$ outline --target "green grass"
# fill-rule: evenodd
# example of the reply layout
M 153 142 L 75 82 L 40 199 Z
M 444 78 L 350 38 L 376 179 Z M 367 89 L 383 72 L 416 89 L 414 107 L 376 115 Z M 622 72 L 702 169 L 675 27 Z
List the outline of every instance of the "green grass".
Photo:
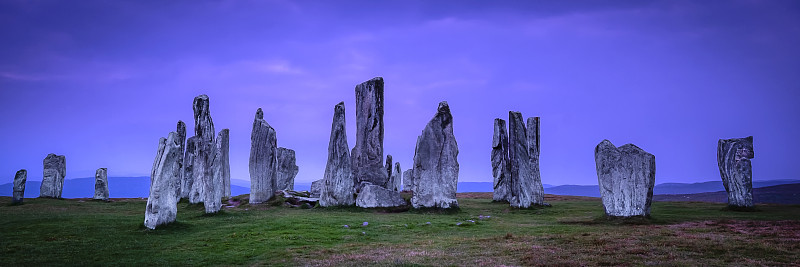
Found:
M 520 210 L 509 208 L 508 204 L 491 202 L 491 193 L 476 198 L 459 198 L 460 210 L 440 212 L 432 211 L 365 210 L 356 208 L 324 208 L 304 209 L 267 205 L 244 205 L 213 215 L 204 215 L 202 206 L 180 202 L 177 222 L 155 230 L 148 230 L 142 226 L 146 201 L 142 200 L 119 200 L 109 203 L 83 200 L 25 199 L 24 205 L 11 205 L 9 197 L 0 197 L 0 266 L 107 265 L 274 265 L 282 266 L 315 265 L 491 265 L 779 265 L 800 263 L 800 205 L 759 205 L 754 212 L 730 211 L 724 204 L 681 202 L 654 202 L 651 217 L 628 220 L 608 220 L 604 218 L 601 202 L 597 199 L 556 197 L 547 200 L 553 207 Z

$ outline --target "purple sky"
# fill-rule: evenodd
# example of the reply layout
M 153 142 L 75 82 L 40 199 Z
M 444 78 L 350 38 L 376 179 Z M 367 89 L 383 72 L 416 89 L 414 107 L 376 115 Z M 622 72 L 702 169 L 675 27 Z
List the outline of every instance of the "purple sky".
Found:
M 0 133 L 0 183 L 11 182 L 17 169 L 29 169 L 29 180 L 41 180 L 43 158 L 49 153 L 67 155 L 67 178 L 93 177 L 95 169 L 107 166 L 109 177 L 149 175 L 159 139 L 175 129 L 176 120 L 184 120 L 193 134 L 192 98 L 207 93 L 216 129 L 230 128 L 232 178 L 247 180 L 251 128 L 256 108 L 264 108 L 264 117 L 277 131 L 279 146 L 295 149 L 300 170 L 296 182 L 309 182 L 323 177 L 334 104 L 346 102 L 349 146 L 355 145 L 354 86 L 378 75 L 385 78 L 385 150 L 405 169 L 410 168 L 416 139 L 436 111 L 438 101 L 448 100 L 454 117 L 454 130 L 459 145 L 460 181 L 492 181 L 490 155 L 494 117 L 507 119 L 509 109 L 542 118 L 541 178 L 545 184 L 597 184 L 593 148 L 605 138 L 619 146 L 630 142 L 657 156 L 657 183 L 717 180 L 716 145 L 719 138 L 755 136 L 754 179 L 797 179 L 800 127 L 800 1 L 488 1 L 5 1 L 0 1 L 0 113 L 3 129 Z

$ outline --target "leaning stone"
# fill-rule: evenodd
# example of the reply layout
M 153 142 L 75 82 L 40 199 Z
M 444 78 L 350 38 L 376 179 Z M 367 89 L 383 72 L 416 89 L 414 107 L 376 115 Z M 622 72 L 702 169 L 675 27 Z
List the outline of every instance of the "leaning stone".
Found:
M 754 158 L 753 137 L 750 136 L 745 138 L 721 139 L 718 142 L 718 149 L 717 153 L 718 165 L 723 183 L 728 195 L 728 205 L 736 207 L 753 207 L 752 170 L 751 159 Z
M 66 167 L 65 156 L 61 155 L 49 154 L 43 161 L 44 168 L 43 173 L 43 180 L 40 187 L 40 197 L 61 198 L 64 180 L 66 172 Z
M 400 194 L 399 192 L 390 190 L 376 185 L 368 184 L 364 186 L 356 199 L 356 206 L 364 208 L 389 207 L 395 207 L 402 206 L 407 204 Z
M 402 180 L 403 187 L 402 189 L 403 191 L 412 192 L 413 190 L 414 179 L 413 178 L 413 169 L 409 169 L 404 172 L 403 171 Z
M 189 198 L 194 182 L 194 161 L 196 156 L 197 148 L 198 137 L 192 137 L 187 140 L 185 148 L 185 154 L 183 158 L 183 169 L 181 179 L 181 189 L 180 198 Z
M 318 179 L 320 180 L 313 181 L 310 187 L 310 196 L 314 198 L 321 198 L 321 192 L 323 187 L 324 181 L 324 179 Z
M 356 143 L 351 152 L 353 173 L 356 184 L 360 189 L 362 183 L 368 183 L 376 185 L 385 185 L 389 178 L 383 162 L 384 114 L 384 82 L 382 77 L 377 77 L 360 84 L 355 87 L 356 99 Z
M 215 143 L 215 147 L 216 155 L 218 162 L 216 160 L 212 167 L 215 168 L 215 174 L 221 177 L 222 185 L 222 196 L 226 198 L 231 198 L 231 184 L 229 150 L 229 129 L 222 129 L 218 134 Z
M 323 179 L 312 183 L 312 197 L 315 191 L 315 184 L 320 189 L 320 200 L 319 204 L 324 207 L 335 206 L 350 206 L 355 203 L 354 194 L 354 182 L 352 176 L 352 171 L 350 155 L 348 151 L 348 147 L 346 131 L 345 108 L 344 102 L 341 102 L 335 106 L 328 148 L 328 156 L 324 175 Z
M 426 126 L 418 138 L 415 150 L 413 172 L 414 186 L 414 192 L 411 202 L 414 208 L 432 207 L 439 208 L 454 208 L 458 207 L 456 196 L 459 168 L 457 159 L 458 153 L 458 146 L 453 131 L 453 120 L 448 103 L 444 101 L 439 104 L 436 114 Z
M 276 178 L 277 190 L 294 190 L 294 180 L 296 176 L 299 171 L 299 168 L 296 164 L 296 160 L 295 151 L 287 148 L 279 147 L 277 151 L 277 156 L 278 168 Z
M 102 200 L 107 201 L 109 198 L 109 194 L 107 174 L 107 168 L 100 168 L 96 170 L 95 181 L 95 191 L 93 199 L 98 200 Z M 179 174 L 179 172 L 175 174 Z
M 180 164 L 179 163 L 182 159 L 177 133 L 171 131 L 167 138 L 161 138 L 159 142 L 159 149 L 156 159 L 156 169 L 151 172 L 153 176 L 146 208 L 144 224 L 148 229 L 154 229 L 158 226 L 176 221 L 178 195 L 180 190 L 178 187 L 179 183 L 177 175 Z
M 616 217 L 649 216 L 655 180 L 655 156 L 632 144 L 627 144 L 617 148 L 609 140 L 603 140 L 595 149 L 595 159 L 599 186 L 606 215 Z
M 506 124 L 505 120 L 497 118 L 494 121 L 494 132 L 492 144 L 491 159 L 494 180 L 493 183 L 493 201 L 510 201 L 510 188 L 511 184 L 508 163 L 508 139 L 506 131 Z
M 15 173 L 15 177 L 13 182 L 13 186 L 12 203 L 17 204 L 23 202 L 24 196 L 25 187 L 27 178 L 27 170 L 22 169 Z
M 276 190 L 277 168 L 277 139 L 275 130 L 263 119 L 263 112 L 260 107 L 256 113 L 251 136 L 251 146 L 249 162 L 249 170 L 251 182 L 250 204 L 256 204 L 268 201 L 273 195 Z

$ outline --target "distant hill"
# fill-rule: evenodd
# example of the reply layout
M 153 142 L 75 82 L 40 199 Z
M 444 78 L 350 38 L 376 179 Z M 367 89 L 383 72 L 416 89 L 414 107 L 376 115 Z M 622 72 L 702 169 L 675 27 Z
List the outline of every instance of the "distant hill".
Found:
M 800 183 L 794 183 L 792 184 L 786 184 L 763 187 L 753 189 L 753 198 L 756 203 L 792 204 L 800 204 Z M 709 192 L 689 194 L 674 194 L 654 195 L 653 200 L 656 201 L 693 201 L 708 202 L 727 203 L 727 192 L 723 191 L 719 191 L 717 192 Z
M 109 177 L 109 190 L 111 198 L 143 198 L 149 195 L 149 177 Z M 724 191 L 721 181 L 704 182 L 688 184 L 678 183 L 667 183 L 656 185 L 654 189 L 654 195 L 669 194 L 688 194 Z M 94 177 L 65 180 L 62 198 L 84 198 L 93 196 L 95 181 Z M 600 197 L 598 185 L 565 185 L 555 186 L 544 184 L 545 194 L 580 196 Z M 457 186 L 457 193 L 476 192 L 493 192 L 493 182 L 459 182 Z M 249 194 L 250 188 L 249 181 L 237 179 L 231 179 L 231 189 L 233 195 Z M 30 198 L 39 196 L 41 181 L 27 181 L 25 197 Z M 754 181 L 754 188 L 793 183 L 800 183 L 800 180 L 770 180 L 766 181 Z M 0 196 L 11 196 L 13 188 L 13 183 L 0 184 Z M 310 183 L 295 183 L 295 190 L 310 190 Z

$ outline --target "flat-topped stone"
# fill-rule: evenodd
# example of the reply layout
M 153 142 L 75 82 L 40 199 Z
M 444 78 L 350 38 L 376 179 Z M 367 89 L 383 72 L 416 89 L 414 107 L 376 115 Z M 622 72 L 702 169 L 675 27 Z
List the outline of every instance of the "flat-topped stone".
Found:
M 609 140 L 603 140 L 595 149 L 595 159 L 599 186 L 606 215 L 617 217 L 649 216 L 655 180 L 655 156 L 632 144 L 627 144 L 617 148 Z

